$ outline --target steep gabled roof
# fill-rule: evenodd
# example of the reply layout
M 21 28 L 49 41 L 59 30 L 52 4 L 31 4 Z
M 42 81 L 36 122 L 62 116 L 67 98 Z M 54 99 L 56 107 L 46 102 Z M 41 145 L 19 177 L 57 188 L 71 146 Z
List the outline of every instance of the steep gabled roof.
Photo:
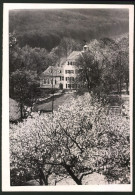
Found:
M 63 76 L 63 68 L 61 67 L 53 66 L 49 66 L 42 74 L 41 76 L 56 76 L 54 77 L 59 76 Z
M 74 51 L 68 56 L 67 60 L 75 60 L 80 56 L 81 52 L 82 51 Z
M 62 57 L 61 56 L 60 61 L 59 60 L 56 64 L 56 66 L 63 66 L 65 63 L 67 59 L 66 57 Z

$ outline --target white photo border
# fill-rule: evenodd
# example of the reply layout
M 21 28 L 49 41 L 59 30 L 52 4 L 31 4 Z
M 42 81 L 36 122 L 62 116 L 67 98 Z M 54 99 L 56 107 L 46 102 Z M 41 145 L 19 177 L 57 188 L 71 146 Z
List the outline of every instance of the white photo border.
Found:
M 124 192 L 131 192 L 133 189 L 133 50 L 134 44 L 133 46 L 134 41 L 133 36 L 134 38 L 134 5 L 106 4 L 63 4 L 55 3 L 51 4 L 47 3 L 42 4 L 34 3 L 4 3 L 3 6 L 3 46 L 2 77 L 2 191 L 6 192 L 11 191 L 9 192 L 16 191 L 24 192 L 29 191 L 49 191 L 63 191 L 67 191 L 92 192 L 117 192 L 115 191 Z M 131 184 L 119 184 L 97 185 L 93 185 L 71 186 L 73 185 L 67 186 L 10 186 L 10 175 L 9 142 L 9 11 L 15 9 L 72 9 L 79 9 L 84 9 L 128 9 L 129 11 L 129 58 L 130 80 L 129 82 L 130 96 L 130 143 L 131 171 L 130 169 L 131 177 Z

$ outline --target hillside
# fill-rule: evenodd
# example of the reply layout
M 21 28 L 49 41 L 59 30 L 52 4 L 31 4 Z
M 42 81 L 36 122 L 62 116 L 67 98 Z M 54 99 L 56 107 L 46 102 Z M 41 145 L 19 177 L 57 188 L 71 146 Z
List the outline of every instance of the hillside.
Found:
M 106 10 L 100 9 L 102 10 L 96 9 L 77 10 L 21 10 L 20 11 L 14 10 L 10 11 L 9 18 L 9 28 L 10 32 L 15 31 L 17 35 L 18 41 L 20 46 L 24 46 L 27 44 L 32 47 L 41 47 L 50 50 L 54 47 L 58 45 L 61 39 L 65 37 L 69 37 L 77 40 L 81 42 L 84 40 L 89 41 L 92 39 L 96 39 L 104 37 L 116 36 L 128 32 L 128 10 Z

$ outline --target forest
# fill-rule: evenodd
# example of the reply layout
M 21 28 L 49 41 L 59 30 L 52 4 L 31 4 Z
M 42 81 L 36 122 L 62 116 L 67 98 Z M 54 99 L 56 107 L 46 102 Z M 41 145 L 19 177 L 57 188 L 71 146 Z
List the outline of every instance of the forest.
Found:
M 83 40 L 90 41 L 91 39 L 116 36 L 128 32 L 129 28 L 128 23 L 129 18 L 128 14 L 128 10 L 124 9 L 121 10 L 117 9 L 113 9 L 108 10 L 102 9 L 101 10 L 97 9 L 74 10 L 70 9 L 71 10 L 14 10 L 10 11 L 9 16 L 9 32 L 16 32 L 16 34 L 20 47 L 27 45 L 31 47 L 38 47 L 47 49 L 49 52 L 53 48 L 59 45 L 61 39 L 65 37 L 68 38 L 72 38 L 78 42 L 83 42 Z

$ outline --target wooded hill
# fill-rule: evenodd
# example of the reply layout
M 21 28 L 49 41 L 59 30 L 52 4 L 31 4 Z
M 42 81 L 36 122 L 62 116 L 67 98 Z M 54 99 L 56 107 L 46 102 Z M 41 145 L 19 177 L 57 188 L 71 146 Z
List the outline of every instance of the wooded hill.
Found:
M 71 9 L 69 10 L 14 10 L 10 11 L 9 18 L 9 30 L 11 33 L 15 31 L 16 33 L 18 42 L 21 47 L 25 46 L 26 44 L 32 47 L 36 47 L 45 48 L 50 51 L 53 48 L 57 46 L 60 42 L 62 38 L 67 37 L 75 39 L 78 41 L 83 42 L 83 40 L 89 41 L 92 39 L 98 39 L 103 37 L 107 37 L 116 36 L 125 33 L 129 32 L 129 23 L 128 10 L 124 9 L 125 10 L 115 9 L 105 9 L 107 10 L 101 9 L 83 9 L 79 10 Z

